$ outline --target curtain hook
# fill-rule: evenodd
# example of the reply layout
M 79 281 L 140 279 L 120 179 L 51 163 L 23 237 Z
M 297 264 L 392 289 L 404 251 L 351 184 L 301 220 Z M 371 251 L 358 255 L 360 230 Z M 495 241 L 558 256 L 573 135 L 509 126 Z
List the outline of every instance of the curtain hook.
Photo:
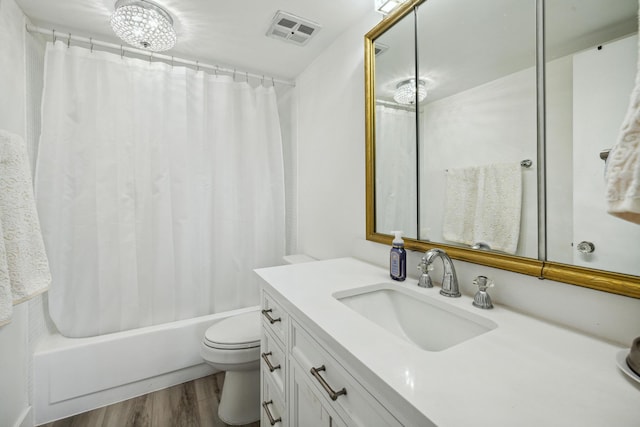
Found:
M 216 65 L 215 72 L 215 76 L 218 77 L 219 65 Z
M 261 81 L 261 85 L 264 86 L 264 75 L 262 75 Z
M 90 42 L 90 51 L 92 54 L 94 46 L 93 43 L 91 36 L 89 40 Z
M 249 83 L 249 79 L 248 72 L 245 72 L 246 82 Z
M 71 37 L 71 33 L 68 33 L 67 47 L 69 48 L 70 46 Z
M 149 63 L 151 63 L 153 55 L 153 52 L 150 52 L 149 59 Z
M 196 71 L 199 72 L 199 62 L 197 59 L 196 64 Z
M 171 66 L 173 69 L 174 65 L 174 56 L 172 56 L 171 59 Z
M 55 45 L 56 39 L 56 31 L 54 28 L 52 31 L 52 41 Z
M 124 49 L 122 44 L 120 45 L 121 59 L 123 59 L 124 55 Z
M 234 67 L 233 75 L 233 79 L 235 82 L 236 78 L 236 70 Z
M 275 82 L 273 76 L 271 79 L 272 83 L 272 87 L 275 87 Z

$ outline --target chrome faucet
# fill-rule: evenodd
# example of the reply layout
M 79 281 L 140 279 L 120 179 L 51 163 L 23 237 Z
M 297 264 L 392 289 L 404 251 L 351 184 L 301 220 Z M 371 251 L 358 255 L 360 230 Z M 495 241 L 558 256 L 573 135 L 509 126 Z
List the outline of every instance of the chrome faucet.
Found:
M 441 258 L 443 262 L 444 272 L 440 294 L 449 297 L 461 297 L 456 272 L 452 260 L 444 250 L 436 248 L 427 251 L 417 268 L 423 272 L 420 278 L 418 285 L 424 287 L 433 287 L 432 283 L 428 273 L 430 265 L 434 262 L 436 258 Z

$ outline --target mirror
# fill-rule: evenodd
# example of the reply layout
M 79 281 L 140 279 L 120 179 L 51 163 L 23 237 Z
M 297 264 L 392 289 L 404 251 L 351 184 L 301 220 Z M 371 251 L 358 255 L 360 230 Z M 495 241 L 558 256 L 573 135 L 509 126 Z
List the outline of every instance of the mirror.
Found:
M 402 230 L 406 237 L 417 239 L 418 210 L 417 203 L 418 198 L 417 187 L 418 180 L 417 169 L 417 144 L 415 94 L 410 94 L 406 104 L 400 104 L 393 99 L 398 84 L 411 84 L 411 79 L 415 74 L 415 14 L 409 14 L 401 19 L 375 41 L 376 74 L 375 127 L 376 142 L 375 149 L 376 172 L 375 195 L 377 215 L 375 229 L 388 234 L 395 230 Z
M 367 239 L 389 245 L 391 229 L 409 230 L 406 248 L 421 251 L 443 246 L 453 258 L 634 297 L 640 297 L 640 255 L 633 245 L 640 236 L 640 226 L 607 215 L 604 206 L 603 162 L 598 153 L 614 145 L 624 115 L 635 76 L 637 52 L 637 1 L 621 0 L 613 4 L 604 0 L 552 0 L 465 2 L 461 0 L 414 0 L 403 5 L 366 35 L 365 66 L 367 161 Z M 521 201 L 516 250 L 506 250 L 499 244 L 484 245 L 482 239 L 451 237 L 451 212 L 458 213 L 460 204 L 452 203 L 446 194 L 473 194 L 478 201 L 497 200 L 495 205 L 485 203 L 482 212 L 501 212 L 501 197 L 478 196 L 477 191 L 486 191 L 486 186 L 467 187 L 469 170 L 474 183 L 495 166 L 510 164 L 510 175 L 494 175 L 520 178 Z M 393 94 L 400 82 L 414 78 L 413 92 L 418 94 L 423 80 L 427 99 L 401 108 L 413 115 L 416 138 L 415 156 L 412 144 L 388 146 L 396 132 L 385 133 L 386 118 L 379 117 L 377 104 L 394 102 Z M 417 202 L 403 202 L 403 209 L 387 206 L 396 200 L 379 196 L 380 194 L 417 194 Z M 593 65 L 585 51 L 602 58 L 603 66 Z M 626 43 L 626 51 L 617 53 L 618 63 L 606 57 Z M 394 60 L 393 48 L 404 46 L 403 59 Z M 531 159 L 531 168 L 521 167 L 519 175 L 514 166 Z M 406 165 L 402 170 L 384 167 L 389 162 Z M 594 143 L 606 146 L 586 147 L 587 136 L 593 136 Z M 416 39 L 416 57 L 408 56 Z M 385 52 L 375 52 L 378 45 L 389 46 Z M 544 12 L 545 26 L 535 18 Z M 394 217 L 397 210 L 405 213 L 401 220 Z M 410 32 L 414 17 L 417 33 Z M 603 112 L 604 101 L 614 97 Z M 379 142 L 387 148 L 378 150 Z M 415 185 L 409 178 L 416 175 Z
M 606 162 L 600 157 L 616 143 L 621 125 L 626 113 L 636 74 L 638 51 L 637 20 L 638 2 L 634 0 L 619 0 L 615 2 L 584 0 L 574 4 L 565 0 L 546 0 L 545 29 L 546 58 L 547 188 L 547 260 L 555 262 L 640 276 L 640 253 L 637 249 L 637 243 L 640 239 L 640 226 L 615 217 L 606 213 L 604 174 Z
M 419 196 L 420 232 L 419 239 L 469 248 L 475 246 L 486 250 L 533 258 L 538 258 L 536 166 L 537 138 L 536 103 L 536 44 L 535 1 L 496 0 L 477 2 L 462 0 L 437 0 L 424 2 L 417 8 L 418 36 L 419 80 L 426 82 L 427 98 L 419 104 L 419 166 L 420 192 Z

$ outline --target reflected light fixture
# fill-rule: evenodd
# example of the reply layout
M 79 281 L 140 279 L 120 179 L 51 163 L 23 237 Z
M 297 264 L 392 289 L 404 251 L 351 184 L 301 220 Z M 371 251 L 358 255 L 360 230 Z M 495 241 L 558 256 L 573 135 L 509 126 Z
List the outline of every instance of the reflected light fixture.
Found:
M 398 103 L 404 105 L 413 105 L 421 102 L 426 98 L 427 94 L 426 85 L 424 80 L 417 80 L 412 78 L 407 80 L 401 81 L 396 87 L 393 98 Z
M 393 11 L 397 7 L 407 0 L 375 0 L 375 6 L 376 10 L 384 15 L 387 15 Z
M 171 16 L 160 6 L 148 0 L 118 0 L 115 4 L 115 10 L 110 21 L 113 31 L 125 42 L 135 47 L 155 52 L 165 51 L 172 48 L 176 42 L 176 36 Z

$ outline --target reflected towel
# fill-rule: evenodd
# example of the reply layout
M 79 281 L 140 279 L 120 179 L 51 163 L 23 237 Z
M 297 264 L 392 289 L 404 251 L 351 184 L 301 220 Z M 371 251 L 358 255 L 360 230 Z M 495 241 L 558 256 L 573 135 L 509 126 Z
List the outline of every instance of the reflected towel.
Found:
M 491 249 L 501 251 L 511 254 L 516 254 L 520 231 L 522 198 L 522 168 L 519 162 L 481 166 L 478 173 L 478 198 L 474 223 L 473 238 L 475 242 L 482 242 L 488 244 Z
M 473 235 L 476 207 L 478 199 L 478 186 L 479 168 L 475 167 L 470 168 L 452 169 L 448 170 L 446 178 L 445 195 L 445 204 L 443 224 L 443 236 L 445 240 L 470 245 L 474 244 Z
M 509 163 L 459 169 L 451 169 L 447 172 L 443 234 L 444 240 L 471 245 L 482 243 L 487 245 L 492 249 L 512 254 L 516 253 L 520 231 L 522 198 L 522 172 L 519 162 Z
M 0 324 L 9 323 L 13 305 L 28 299 L 46 290 L 51 280 L 49 268 L 35 205 L 32 182 L 25 141 L 19 136 L 0 130 Z

